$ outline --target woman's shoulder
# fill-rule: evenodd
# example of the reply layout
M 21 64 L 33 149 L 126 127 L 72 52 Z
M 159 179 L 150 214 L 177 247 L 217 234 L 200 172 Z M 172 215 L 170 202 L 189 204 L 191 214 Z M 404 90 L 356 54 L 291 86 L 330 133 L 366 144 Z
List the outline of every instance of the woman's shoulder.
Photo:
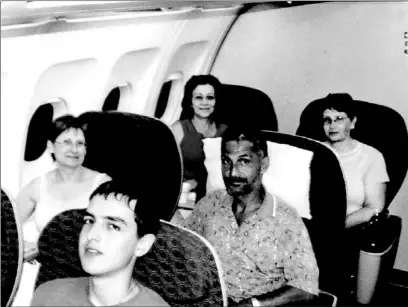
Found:
M 184 135 L 184 131 L 182 121 L 180 121 L 178 120 L 170 126 L 170 128 L 174 135 L 177 142 L 178 143 L 180 143 Z
M 36 177 L 26 184 L 23 188 L 24 189 L 31 189 L 38 190 L 40 186 L 42 181 L 45 180 L 50 179 L 53 174 L 53 170 L 50 171 L 45 173 L 41 175 Z
M 84 167 L 85 172 L 85 180 L 93 179 L 98 178 L 101 183 L 107 181 L 111 180 L 111 178 L 108 174 L 104 173 Z
M 379 156 L 383 157 L 382 153 L 377 149 L 365 143 L 358 141 L 356 141 L 358 146 L 361 153 L 370 157 L 370 158 L 374 158 Z
M 45 179 L 43 178 L 49 178 L 49 176 L 51 176 L 52 171 L 51 171 L 36 177 L 23 186 L 19 193 L 18 198 L 19 199 L 23 198 L 24 199 L 28 197 L 30 199 L 35 200 L 33 201 L 38 201 L 40 193 L 41 186 L 41 182 Z

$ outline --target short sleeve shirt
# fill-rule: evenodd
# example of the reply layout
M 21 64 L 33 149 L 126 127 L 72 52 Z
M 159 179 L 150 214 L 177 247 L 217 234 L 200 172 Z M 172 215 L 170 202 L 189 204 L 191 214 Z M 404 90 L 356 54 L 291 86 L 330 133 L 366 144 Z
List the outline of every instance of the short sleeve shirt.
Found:
M 357 142 L 356 148 L 347 153 L 337 155 L 341 164 L 345 179 L 347 191 L 347 214 L 349 214 L 360 209 L 364 204 L 367 186 L 368 186 L 374 183 L 383 183 L 389 181 L 385 161 L 382 154 L 376 149 L 370 146 L 360 142 Z
M 315 257 L 307 230 L 302 220 L 294 209 L 272 194 L 267 193 L 264 202 L 257 212 L 246 220 L 239 226 L 232 210 L 232 197 L 224 190 L 217 190 L 208 195 L 199 202 L 187 220 L 185 226 L 206 238 L 215 248 L 221 260 L 224 278 L 227 288 L 228 296 L 237 302 L 244 299 L 270 292 L 285 285 L 289 285 L 314 294 L 318 294 L 318 279 L 319 273 Z

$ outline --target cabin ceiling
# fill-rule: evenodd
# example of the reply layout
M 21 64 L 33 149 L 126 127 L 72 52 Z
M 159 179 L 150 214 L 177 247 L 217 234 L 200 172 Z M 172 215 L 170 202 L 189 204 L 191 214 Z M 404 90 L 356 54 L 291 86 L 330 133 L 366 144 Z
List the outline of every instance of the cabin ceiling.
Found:
M 75 18 L 81 18 L 105 16 L 112 16 L 120 14 L 139 12 L 151 12 L 175 10 L 190 8 L 196 8 L 209 9 L 225 7 L 231 7 L 239 5 L 250 7 L 262 3 L 272 3 L 279 7 L 284 7 L 308 4 L 313 2 L 272 1 L 255 1 L 225 0 L 213 1 L 169 0 L 165 1 L 153 0 L 145 1 L 1 1 L 1 26 L 8 26 L 28 24 L 46 20 L 53 20 Z

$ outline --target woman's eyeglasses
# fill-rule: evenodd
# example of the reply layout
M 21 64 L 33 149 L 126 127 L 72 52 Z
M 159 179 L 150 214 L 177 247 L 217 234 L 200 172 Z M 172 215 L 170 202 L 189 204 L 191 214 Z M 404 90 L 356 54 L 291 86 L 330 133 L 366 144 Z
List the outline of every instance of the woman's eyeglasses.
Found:
M 74 146 L 79 149 L 83 149 L 86 148 L 86 143 L 84 142 L 78 142 L 74 143 L 70 140 L 66 140 L 62 141 L 56 141 L 54 142 L 63 145 L 64 147 L 68 147 L 73 148 Z
M 333 119 L 329 117 L 324 117 L 323 120 L 323 124 L 326 125 L 330 125 L 334 122 L 336 124 L 342 124 L 348 116 L 337 116 Z

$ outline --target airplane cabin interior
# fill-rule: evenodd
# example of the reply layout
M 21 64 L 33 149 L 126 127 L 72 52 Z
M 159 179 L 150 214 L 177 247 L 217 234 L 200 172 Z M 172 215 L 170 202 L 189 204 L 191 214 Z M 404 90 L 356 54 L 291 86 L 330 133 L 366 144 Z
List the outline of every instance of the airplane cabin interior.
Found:
M 221 263 L 216 251 L 205 239 L 191 231 L 170 222 L 179 205 L 188 215 L 192 210 L 183 206 L 183 156 L 170 128 L 181 117 L 184 87 L 191 76 L 210 74 L 217 77 L 225 88 L 219 114 L 223 123 L 229 125 L 245 125 L 261 129 L 272 151 L 269 177 L 271 188 L 285 201 L 307 207 L 301 215 L 310 235 L 320 273 L 317 305 L 338 306 L 362 305 L 373 306 L 385 305 L 399 306 L 408 305 L 408 26 L 408 2 L 310 1 L 199 1 L 153 0 L 149 1 L 1 1 L 1 195 L 2 306 L 12 307 L 23 276 L 23 226 L 19 218 L 16 199 L 23 186 L 55 167 L 47 147 L 47 134 L 54 119 L 66 114 L 77 116 L 87 125 L 87 153 L 84 166 L 142 187 L 152 198 L 151 211 L 159 215 L 162 227 L 153 249 L 134 269 L 143 281 L 174 306 L 229 306 Z M 356 139 L 375 148 L 383 154 L 389 178 L 385 197 L 384 218 L 366 229 L 352 269 L 344 261 L 344 254 L 351 249 L 345 240 L 346 192 L 343 170 L 334 151 L 326 146 L 321 121 L 324 97 L 331 93 L 348 93 L 354 98 L 357 121 L 353 134 Z M 74 210 L 59 215 L 48 224 L 40 236 L 38 260 L 41 266 L 35 287 L 50 279 L 85 276 L 78 258 L 78 235 L 82 227 L 80 214 Z M 216 187 L 223 188 L 217 144 L 204 141 L 204 152 L 217 171 L 208 170 L 207 193 Z

